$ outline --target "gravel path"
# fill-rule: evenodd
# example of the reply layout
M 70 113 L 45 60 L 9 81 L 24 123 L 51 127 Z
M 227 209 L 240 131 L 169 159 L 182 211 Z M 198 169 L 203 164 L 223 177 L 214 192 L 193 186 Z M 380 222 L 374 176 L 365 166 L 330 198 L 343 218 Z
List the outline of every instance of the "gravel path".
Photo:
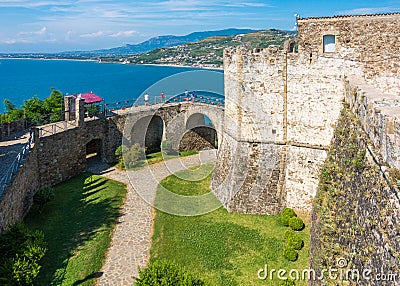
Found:
M 138 272 L 138 267 L 143 267 L 148 263 L 151 240 L 153 206 L 145 201 L 153 202 L 157 186 L 162 179 L 178 171 L 209 162 L 215 161 L 216 155 L 214 150 L 200 152 L 200 154 L 167 161 L 149 166 L 139 170 L 126 172 L 106 165 L 99 162 L 93 164 L 89 164 L 88 171 L 125 183 L 128 187 L 127 196 L 113 234 L 111 245 L 108 251 L 105 263 L 101 271 L 103 273 L 98 281 L 98 285 L 132 285 L 133 280 L 132 276 L 137 276 Z

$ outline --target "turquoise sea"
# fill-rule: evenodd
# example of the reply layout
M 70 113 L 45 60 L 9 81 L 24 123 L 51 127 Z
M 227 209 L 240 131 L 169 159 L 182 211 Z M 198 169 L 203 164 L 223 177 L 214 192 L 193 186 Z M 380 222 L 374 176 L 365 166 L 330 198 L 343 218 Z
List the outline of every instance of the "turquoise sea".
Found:
M 111 102 L 136 99 L 140 94 L 150 86 L 160 80 L 171 75 L 182 72 L 195 70 L 194 68 L 161 66 L 137 65 L 109 64 L 98 63 L 94 61 L 54 60 L 12 59 L 0 59 L 0 114 L 4 111 L 3 99 L 9 99 L 19 107 L 25 99 L 29 99 L 35 95 L 42 99 L 48 96 L 51 92 L 50 88 L 53 87 L 61 91 L 65 94 L 83 93 L 92 91 L 101 97 L 107 102 Z M 182 86 L 182 90 L 191 88 Z

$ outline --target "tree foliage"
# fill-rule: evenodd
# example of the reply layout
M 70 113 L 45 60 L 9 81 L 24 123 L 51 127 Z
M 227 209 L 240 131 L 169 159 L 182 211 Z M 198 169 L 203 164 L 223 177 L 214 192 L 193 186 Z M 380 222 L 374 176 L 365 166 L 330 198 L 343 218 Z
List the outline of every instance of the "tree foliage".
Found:
M 22 224 L 16 224 L 0 237 L 0 285 L 8 285 L 12 286 L 17 285 L 32 285 L 41 268 L 40 261 L 45 254 L 47 250 L 43 232 L 30 230 Z
M 4 101 L 5 108 L 4 111 L 5 113 L 0 115 L 0 123 L 16 121 L 25 119 L 29 125 L 39 125 L 46 124 L 52 122 L 56 122 L 62 120 L 62 108 L 63 94 L 59 91 L 54 88 L 51 88 L 51 93 L 48 97 L 43 100 L 40 99 L 36 96 L 24 101 L 21 108 L 17 108 L 10 100 L 6 99 Z

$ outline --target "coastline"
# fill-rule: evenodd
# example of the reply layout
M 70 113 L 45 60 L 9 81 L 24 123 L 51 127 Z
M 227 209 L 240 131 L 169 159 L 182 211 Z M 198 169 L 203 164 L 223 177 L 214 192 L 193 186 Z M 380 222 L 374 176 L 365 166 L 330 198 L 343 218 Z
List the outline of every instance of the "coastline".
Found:
M 71 61 L 90 62 L 97 62 L 97 60 L 93 59 L 77 59 L 59 58 L 44 58 L 26 57 L 0 57 L 0 60 L 39 60 L 58 61 Z
M 99 62 L 99 60 L 95 59 L 81 59 L 59 58 L 46 58 L 26 57 L 0 57 L 0 60 L 35 60 L 56 61 L 69 61 L 90 62 L 95 62 L 101 64 L 114 64 L 127 65 L 146 66 L 167 67 L 186 68 L 197 69 L 214 70 L 221 71 L 225 70 L 221 67 L 198 66 L 185 65 L 173 64 L 154 64 L 146 63 L 148 64 L 132 63 L 125 63 L 116 61 L 108 62 Z
M 131 64 L 130 62 L 130 65 L 136 65 L 141 66 L 139 65 L 150 66 L 157 66 L 164 67 L 162 66 L 170 67 L 174 67 L 191 68 L 203 69 L 214 70 L 220 70 L 218 71 L 225 70 L 221 67 L 215 67 L 197 66 L 184 65 L 172 64 Z

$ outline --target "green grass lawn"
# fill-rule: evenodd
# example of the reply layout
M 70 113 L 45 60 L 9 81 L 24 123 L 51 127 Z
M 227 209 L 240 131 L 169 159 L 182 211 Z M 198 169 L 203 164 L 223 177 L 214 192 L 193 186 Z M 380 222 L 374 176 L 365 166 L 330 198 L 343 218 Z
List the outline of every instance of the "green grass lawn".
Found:
M 159 211 L 155 211 L 154 227 L 152 239 L 151 260 L 164 259 L 173 261 L 193 272 L 213 285 L 225 285 L 229 286 L 238 285 L 277 285 L 279 280 L 259 280 L 256 273 L 267 264 L 269 269 L 296 269 L 300 270 L 308 268 L 309 232 L 309 224 L 303 231 L 299 232 L 305 243 L 304 247 L 299 253 L 299 259 L 295 262 L 289 262 L 281 255 L 285 244 L 283 233 L 287 228 L 281 224 L 279 217 L 275 216 L 228 213 L 224 208 L 220 208 L 205 215 L 190 217 L 176 216 Z M 210 192 L 209 188 L 211 175 L 206 178 L 194 183 L 180 179 L 176 176 L 170 176 L 162 181 L 161 185 L 176 193 L 184 195 L 198 195 Z M 304 281 L 298 281 L 295 285 L 307 285 Z M 193 177 L 193 171 L 183 171 L 180 176 L 186 172 L 190 172 Z M 162 197 L 157 194 L 156 201 Z M 205 172 L 200 167 L 199 172 Z
M 175 158 L 184 157 L 196 154 L 198 154 L 198 151 L 194 150 L 187 150 L 189 151 L 185 151 L 179 152 L 179 156 L 177 155 L 163 155 L 162 152 L 158 152 L 146 154 L 146 160 L 140 161 L 135 168 L 130 169 L 132 170 L 136 170 L 142 168 L 148 164 L 149 165 L 161 162 L 165 160 L 167 160 Z M 116 164 L 116 167 L 125 170 L 125 167 L 122 161 L 121 161 Z
M 36 285 L 93 285 L 105 258 L 105 254 L 110 243 L 113 229 L 126 193 L 126 188 L 124 184 L 98 176 L 84 173 L 56 186 L 55 191 L 55 199 L 46 205 L 42 213 L 38 215 L 34 206 L 24 221 L 30 229 L 38 229 L 43 230 L 48 247 L 48 251 L 43 259 L 43 267 L 39 275 Z

